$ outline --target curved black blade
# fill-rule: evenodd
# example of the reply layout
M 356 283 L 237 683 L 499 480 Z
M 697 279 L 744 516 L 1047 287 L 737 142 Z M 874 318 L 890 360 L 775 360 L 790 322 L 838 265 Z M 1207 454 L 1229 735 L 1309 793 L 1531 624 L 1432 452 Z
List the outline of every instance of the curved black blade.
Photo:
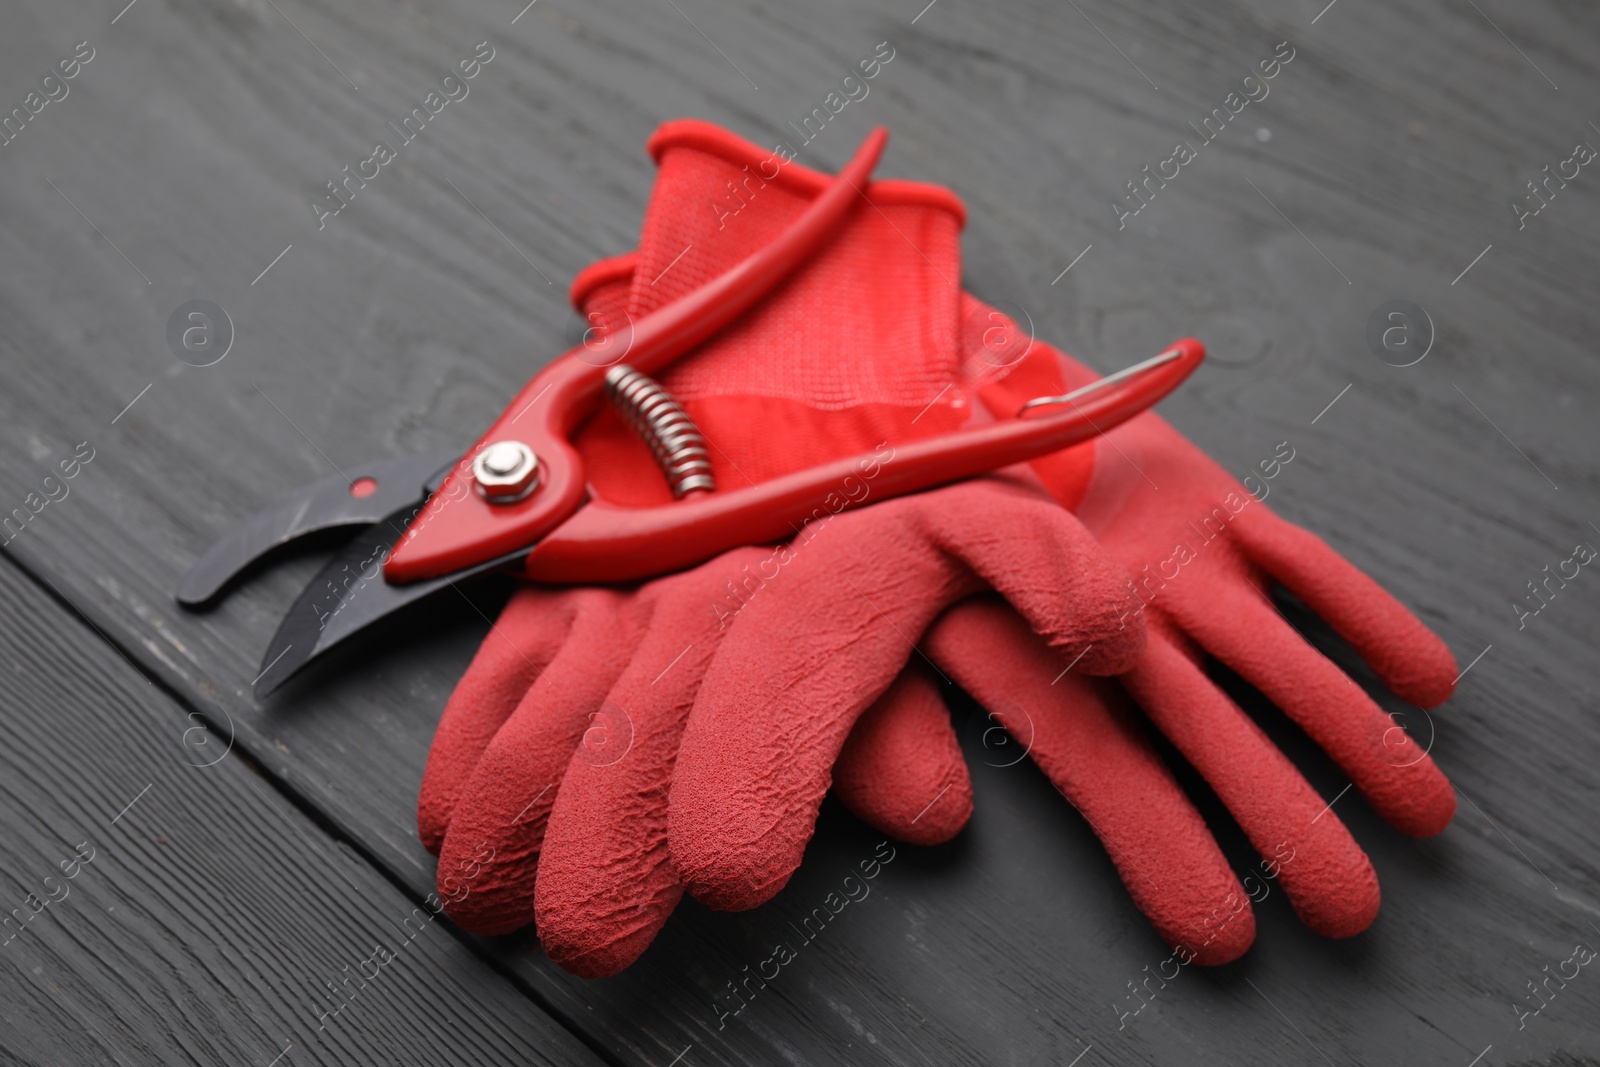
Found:
M 254 683 L 258 698 L 270 694 L 313 659 L 370 624 L 455 583 L 521 560 L 526 550 L 440 578 L 394 586 L 384 581 L 382 563 L 422 505 L 413 502 L 362 531 L 307 585 L 281 623 L 264 656 L 262 671 Z
M 457 454 L 440 452 L 385 459 L 360 465 L 307 485 L 254 514 L 216 542 L 180 581 L 174 594 L 180 604 L 193 607 L 211 599 L 245 568 L 273 550 L 309 533 L 343 526 L 376 523 L 405 505 L 417 505 L 426 494 L 431 478 L 458 458 Z M 375 482 L 369 495 L 357 496 L 351 490 L 353 483 Z

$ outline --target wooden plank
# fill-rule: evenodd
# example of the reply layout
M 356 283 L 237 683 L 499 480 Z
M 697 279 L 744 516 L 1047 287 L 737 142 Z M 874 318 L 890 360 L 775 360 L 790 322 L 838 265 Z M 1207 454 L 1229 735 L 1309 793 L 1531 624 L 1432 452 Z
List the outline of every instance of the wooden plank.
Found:
M 9 563 L 0 564 L 0 710 L 7 744 L 0 748 L 0 864 L 4 869 L 0 1041 L 11 1062 L 180 1063 L 421 1063 L 462 1062 L 600 1063 L 575 1037 L 532 1005 L 514 983 L 486 968 L 430 905 L 415 902 L 303 812 L 237 751 L 149 681 L 82 622 Z
M 797 880 L 771 907 L 734 917 L 687 906 L 640 965 L 616 980 L 584 984 L 548 966 L 527 936 L 476 946 L 552 1011 L 627 1063 L 837 1062 L 1064 1062 L 1169 1062 L 1342 1058 L 1455 1062 L 1600 1053 L 1582 1024 L 1596 994 L 1577 980 L 1521 1031 L 1509 1005 L 1596 920 L 1595 598 L 1580 580 L 1522 631 L 1509 603 L 1586 533 L 1595 513 L 1595 213 L 1587 168 L 1520 230 L 1507 202 L 1588 133 L 1597 18 L 1586 9 L 1240 3 L 1220 10 L 1173 3 L 829 4 L 757 9 L 711 0 L 662 5 L 467 2 L 161 6 L 84 14 L 31 0 L 12 14 L 0 53 L 16 95 L 80 39 L 97 49 L 70 89 L 0 151 L 3 268 L 0 492 L 15 505 L 84 440 L 96 456 L 7 548 L 194 708 L 234 724 L 237 745 L 418 902 L 432 886 L 432 862 L 415 842 L 411 808 L 435 715 L 486 625 L 465 602 L 383 631 L 260 707 L 247 694 L 277 616 L 319 561 L 309 554 L 264 574 L 209 615 L 184 615 L 166 597 L 175 577 L 229 524 L 294 485 L 365 457 L 463 445 L 571 330 L 560 287 L 588 260 L 628 248 L 650 181 L 641 141 L 661 119 L 698 113 L 765 140 L 819 105 L 853 61 L 889 39 L 897 57 L 801 157 L 834 166 L 873 123 L 895 133 L 884 172 L 949 183 L 969 201 L 966 282 L 983 296 L 1025 309 L 1040 333 L 1107 369 L 1188 332 L 1210 343 L 1213 362 L 1163 410 L 1230 470 L 1243 471 L 1281 439 L 1300 450 L 1271 503 L 1327 538 L 1436 626 L 1471 670 L 1439 726 L 1436 754 L 1471 802 L 1439 841 L 1402 842 L 1347 797 L 1339 806 L 1373 856 L 1388 897 L 1379 926 L 1355 943 L 1330 945 L 1303 934 L 1276 897 L 1261 907 L 1259 946 L 1235 968 L 1183 976 L 1125 1027 L 1112 1007 L 1163 953 L 1086 832 L 1031 771 L 979 768 L 980 814 L 960 843 L 928 854 L 903 848 L 874 891 L 721 1030 L 712 1000 L 877 843 L 849 819 L 830 812 Z M 307 202 L 482 39 L 497 50 L 473 85 L 320 231 Z M 1110 204 L 1285 39 L 1297 50 L 1270 88 L 1121 228 Z M 1401 369 L 1377 360 L 1363 338 L 1373 310 L 1400 297 L 1428 308 L 1438 336 L 1427 360 Z M 222 363 L 189 368 L 167 353 L 167 317 L 191 298 L 220 303 L 239 334 Z M 1331 800 L 1345 783 L 1308 753 L 1313 780 Z

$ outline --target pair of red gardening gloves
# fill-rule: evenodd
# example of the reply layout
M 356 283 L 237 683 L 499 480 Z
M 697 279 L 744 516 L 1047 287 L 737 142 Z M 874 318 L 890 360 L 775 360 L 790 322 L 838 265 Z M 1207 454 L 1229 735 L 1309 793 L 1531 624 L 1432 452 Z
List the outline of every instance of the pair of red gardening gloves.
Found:
M 1333 810 L 1203 669 L 1213 656 L 1264 692 L 1328 752 L 1385 820 L 1409 835 L 1438 833 L 1454 813 L 1453 789 L 1428 758 L 1365 693 L 1282 619 L 1268 597 L 1278 581 L 1322 615 L 1400 697 L 1428 708 L 1448 699 L 1457 670 L 1447 647 L 1400 604 L 1313 535 L 1281 520 L 1162 420 L 1148 413 L 1099 439 L 1020 467 L 917 495 L 873 502 L 874 480 L 899 446 L 975 422 L 1010 419 L 1027 399 L 1063 393 L 1098 377 L 959 289 L 963 204 L 946 189 L 904 181 L 872 181 L 837 238 L 763 302 L 661 376 L 709 441 L 718 486 L 743 486 L 843 456 L 870 456 L 788 545 L 741 548 L 688 571 L 625 588 L 519 587 L 446 706 L 421 786 L 419 833 L 439 858 L 439 895 L 462 928 L 493 935 L 533 922 L 550 957 L 580 976 L 615 974 L 646 949 L 686 889 L 713 908 L 748 909 L 774 896 L 798 866 L 828 788 L 865 821 L 904 842 L 939 843 L 959 832 L 972 810 L 971 782 L 932 667 L 968 691 L 1012 734 L 1103 841 L 1135 901 L 1167 943 L 1203 965 L 1236 959 L 1255 936 L 1247 896 L 1200 816 L 1152 747 L 1138 712 L 1199 771 L 1244 830 L 1308 927 L 1330 937 L 1353 936 L 1373 922 L 1380 896 L 1371 865 Z M 648 143 L 660 168 L 637 251 L 584 270 L 571 295 L 591 325 L 589 356 L 625 363 L 629 322 L 715 278 L 781 232 L 831 179 L 698 120 L 665 124 Z M 577 440 L 597 496 L 635 506 L 671 499 L 646 445 L 608 409 Z

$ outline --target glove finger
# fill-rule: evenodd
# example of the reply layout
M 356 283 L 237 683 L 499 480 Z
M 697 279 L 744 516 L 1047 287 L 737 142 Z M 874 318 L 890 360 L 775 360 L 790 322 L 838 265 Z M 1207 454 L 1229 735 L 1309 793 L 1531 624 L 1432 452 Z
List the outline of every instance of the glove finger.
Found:
M 1169 946 L 1187 950 L 1202 966 L 1226 963 L 1243 954 L 1253 941 L 1255 925 L 1246 894 L 1201 817 L 1134 720 L 1124 700 L 1109 683 L 1061 671 L 1063 661 L 1041 642 L 1021 617 L 997 599 L 982 596 L 955 605 L 936 621 L 924 641 L 928 652 L 946 673 L 990 710 L 1072 805 L 1078 809 L 1107 849 L 1134 901 Z
M 606 722 L 605 696 L 628 662 L 639 639 L 639 597 L 628 594 L 594 589 L 601 604 L 576 616 L 567 641 L 489 743 L 461 792 L 440 849 L 438 872 L 441 899 L 456 923 L 473 934 L 509 933 L 534 917 L 534 877 L 547 819 L 572 755 L 587 731 Z
M 1343 768 L 1376 811 L 1393 827 L 1413 836 L 1429 836 L 1444 830 L 1455 810 L 1454 790 L 1423 749 L 1355 683 L 1285 622 L 1264 594 L 1235 587 L 1207 589 L 1201 606 L 1176 597 L 1167 608 L 1207 651 L 1238 673 L 1286 712 Z
M 1247 521 L 1236 523 L 1234 530 L 1252 560 L 1324 618 L 1357 651 L 1390 690 L 1403 699 L 1428 709 L 1449 700 L 1459 669 L 1446 644 L 1386 590 L 1315 535 L 1262 509 L 1251 509 L 1257 513 Z
M 669 855 L 667 795 L 685 720 L 722 632 L 714 604 L 718 588 L 771 550 L 751 549 L 729 553 L 691 572 L 652 583 L 653 610 L 643 640 L 606 698 L 607 720 L 604 731 L 592 728 L 573 752 L 549 818 L 533 894 L 539 936 L 549 958 L 570 972 L 589 978 L 613 975 L 633 962 L 655 938 L 682 896 L 682 886 Z
M 430 748 L 418 799 L 418 830 L 425 848 L 437 854 L 463 787 L 488 745 L 565 641 L 576 616 L 599 606 L 595 597 L 574 593 L 558 593 L 543 587 L 523 585 L 513 594 L 448 700 Z
M 755 907 L 780 890 L 799 863 L 843 742 L 858 717 L 897 677 L 915 640 L 945 605 L 990 585 L 1000 588 L 1053 647 L 1103 668 L 1122 669 L 1135 653 L 1143 634 L 1131 612 L 1126 579 L 1071 515 L 1033 490 L 994 478 L 888 501 L 834 518 L 780 555 L 781 570 L 748 603 L 718 650 L 686 730 L 671 793 L 671 848 L 689 891 L 710 906 L 732 910 Z
M 591 730 L 574 752 L 551 811 L 533 894 L 539 936 L 548 957 L 568 971 L 589 978 L 610 976 L 633 962 L 656 936 L 683 893 L 667 849 L 667 793 L 673 760 L 695 687 L 687 672 L 702 671 L 709 654 L 697 657 L 693 648 L 652 687 L 650 683 L 684 648 L 676 635 L 652 634 L 605 701 L 611 714 L 603 741 Z
M 915 655 L 887 691 L 859 718 L 844 744 L 833 771 L 833 792 L 858 818 L 889 836 L 910 844 L 939 845 L 951 839 L 966 826 L 973 808 L 972 781 L 947 707 L 930 672 Z
M 927 535 L 948 555 L 964 563 L 1009 602 L 1047 644 L 1083 674 L 1117 675 L 1137 661 L 1143 646 L 1142 608 L 1123 569 L 1112 560 L 1077 518 L 1031 488 L 1037 480 L 1022 474 L 1015 482 L 1001 475 L 959 487 L 966 492 L 951 499 L 951 507 L 932 506 L 925 509 Z M 954 595 L 943 600 L 941 607 L 961 598 Z
M 1381 903 L 1377 879 L 1367 858 L 1337 816 L 1261 729 L 1161 633 L 1151 630 L 1143 662 L 1121 679 L 1132 697 L 1218 795 L 1262 857 L 1264 870 L 1278 879 L 1299 917 L 1311 930 L 1328 937 L 1350 937 L 1369 927 Z

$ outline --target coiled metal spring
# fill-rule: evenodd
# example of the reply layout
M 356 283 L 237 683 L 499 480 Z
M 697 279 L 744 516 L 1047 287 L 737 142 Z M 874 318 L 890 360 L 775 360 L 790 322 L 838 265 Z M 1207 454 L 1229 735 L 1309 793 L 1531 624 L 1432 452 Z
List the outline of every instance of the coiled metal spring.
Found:
M 715 487 L 706 441 L 692 420 L 675 399 L 657 381 L 627 365 L 618 364 L 608 371 L 605 380 L 605 395 L 624 419 L 649 447 L 666 478 L 676 499 L 698 491 L 713 491 Z

